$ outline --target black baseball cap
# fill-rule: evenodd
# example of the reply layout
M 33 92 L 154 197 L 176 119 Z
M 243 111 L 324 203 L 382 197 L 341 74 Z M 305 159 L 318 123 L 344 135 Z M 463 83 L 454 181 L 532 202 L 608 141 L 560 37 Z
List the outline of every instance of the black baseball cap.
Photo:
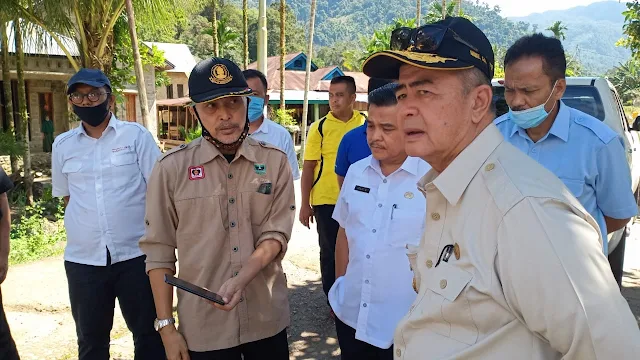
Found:
M 188 82 L 189 91 L 189 95 L 193 103 L 199 103 L 208 102 L 225 97 L 236 96 L 247 96 L 252 94 L 252 90 L 248 86 L 245 78 L 240 68 L 233 62 L 227 59 L 213 57 L 199 62 L 194 68 L 190 74 Z
M 110 81 L 106 75 L 101 70 L 97 69 L 85 68 L 81 68 L 78 72 L 73 75 L 68 82 L 67 95 L 74 91 L 76 85 L 81 84 L 85 84 L 94 87 L 99 88 L 104 86 L 108 86 L 111 91 L 111 85 Z
M 400 28 L 393 31 L 391 37 L 390 49 L 372 54 L 363 64 L 363 72 L 370 77 L 389 78 L 397 79 L 399 75 L 399 69 L 401 65 L 408 64 L 427 69 L 445 70 L 478 68 L 491 80 L 494 74 L 494 53 L 491 45 L 485 34 L 468 19 L 461 17 L 449 17 L 443 20 L 416 28 Z
M 368 93 L 369 93 L 376 89 L 393 82 L 395 81 L 390 79 L 370 78 L 368 84 Z

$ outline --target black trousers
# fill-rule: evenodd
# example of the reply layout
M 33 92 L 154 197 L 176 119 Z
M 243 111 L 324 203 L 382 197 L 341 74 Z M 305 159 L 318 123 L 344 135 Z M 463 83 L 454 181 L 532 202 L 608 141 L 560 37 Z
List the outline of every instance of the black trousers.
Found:
M 2 295 L 0 290 L 0 360 L 19 360 L 19 358 L 15 343 L 11 336 L 9 327 L 3 307 L 2 302 Z
M 232 348 L 203 352 L 195 352 L 189 351 L 190 360 L 261 360 L 265 359 L 274 360 L 289 360 L 289 353 L 286 329 L 272 337 L 240 345 Z
M 337 335 L 341 352 L 341 360 L 393 360 L 393 346 L 387 349 L 382 349 L 362 341 L 355 339 L 356 330 L 340 321 L 337 317 L 335 319 Z
M 324 294 L 327 295 L 332 286 L 335 281 L 335 255 L 336 241 L 339 225 L 332 217 L 335 205 L 318 205 L 313 207 L 317 228 L 320 251 L 320 268 Z
M 167 359 L 161 339 L 153 326 L 156 313 L 149 279 L 145 272 L 145 255 L 127 261 L 111 264 L 108 256 L 108 266 L 89 266 L 65 261 L 65 268 L 69 286 L 69 293 L 72 313 L 76 326 L 78 341 L 79 360 L 109 360 L 110 333 L 113 323 L 115 301 L 117 297 L 126 325 L 133 334 L 135 350 L 135 360 L 147 360 Z

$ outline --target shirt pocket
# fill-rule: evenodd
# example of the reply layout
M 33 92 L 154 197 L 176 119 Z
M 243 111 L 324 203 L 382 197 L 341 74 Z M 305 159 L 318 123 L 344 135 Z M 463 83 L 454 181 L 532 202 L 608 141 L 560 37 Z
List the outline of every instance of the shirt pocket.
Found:
M 254 188 L 249 188 L 241 191 L 242 209 L 247 222 L 251 224 L 252 227 L 259 227 L 263 225 L 270 213 L 273 201 L 274 201 L 273 192 L 276 190 L 272 188 L 270 194 L 265 194 L 258 192 L 258 185 Z
M 75 159 L 65 161 L 62 167 L 61 171 L 67 178 L 70 193 L 74 190 L 84 192 L 87 186 L 87 182 L 82 173 L 82 161 Z
M 407 245 L 419 245 L 425 226 L 425 215 L 423 211 L 419 211 L 414 208 L 409 208 L 406 206 L 394 208 L 391 216 L 388 235 L 391 239 L 389 246 L 406 248 Z
M 429 304 L 428 309 L 433 312 L 430 316 L 435 320 L 433 323 L 433 331 L 468 345 L 474 345 L 477 341 L 478 335 L 478 331 L 471 314 L 470 303 L 465 290 L 473 278 L 472 274 L 446 262 L 441 261 L 439 265 L 432 270 L 425 273 L 424 282 L 429 298 Z
M 583 180 L 570 179 L 561 177 L 560 179 L 570 191 L 573 195 L 575 197 L 578 199 L 584 194 L 585 186 L 585 181 Z
M 140 173 L 137 163 L 137 154 L 132 151 L 128 152 L 111 153 L 110 163 L 113 175 L 111 180 L 113 185 L 117 189 L 127 186 L 131 186 L 132 181 L 134 181 Z

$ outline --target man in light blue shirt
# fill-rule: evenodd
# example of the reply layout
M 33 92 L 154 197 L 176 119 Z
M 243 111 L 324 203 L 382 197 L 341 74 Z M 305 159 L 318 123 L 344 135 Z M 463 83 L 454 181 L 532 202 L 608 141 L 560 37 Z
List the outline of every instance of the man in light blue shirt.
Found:
M 564 104 L 561 100 L 566 88 L 565 72 L 567 63 L 561 41 L 539 34 L 522 37 L 507 52 L 505 58 L 505 99 L 511 110 L 494 121 L 507 140 L 558 176 L 567 187 L 599 224 L 604 240 L 604 254 L 608 254 L 607 234 L 623 228 L 637 212 L 637 207 L 632 191 L 630 171 L 625 155 L 623 141 L 613 130 L 597 119 Z

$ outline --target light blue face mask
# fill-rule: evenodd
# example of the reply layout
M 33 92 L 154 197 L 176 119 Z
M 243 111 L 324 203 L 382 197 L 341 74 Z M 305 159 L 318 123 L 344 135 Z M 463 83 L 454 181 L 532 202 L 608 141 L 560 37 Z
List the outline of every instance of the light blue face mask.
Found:
M 256 96 L 249 96 L 250 101 L 248 105 L 248 117 L 250 122 L 254 122 L 258 120 L 263 115 L 264 105 L 264 99 Z
M 520 111 L 514 111 L 509 108 L 509 115 L 512 121 L 518 126 L 524 129 L 534 128 L 538 126 L 547 118 L 549 114 L 555 107 L 555 103 L 550 112 L 545 111 L 545 106 L 553 94 L 557 81 L 556 81 L 548 98 L 545 102 L 538 106 L 528 109 Z

